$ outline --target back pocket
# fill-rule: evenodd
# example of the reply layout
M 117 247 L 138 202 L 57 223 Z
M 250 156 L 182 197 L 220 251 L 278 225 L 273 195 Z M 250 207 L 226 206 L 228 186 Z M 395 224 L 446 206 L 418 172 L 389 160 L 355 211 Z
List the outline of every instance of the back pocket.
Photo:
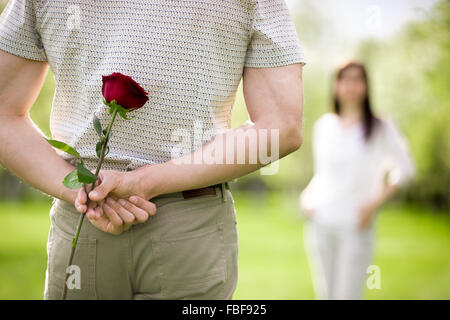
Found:
M 47 266 L 44 299 L 61 299 L 63 290 L 65 284 L 66 270 L 71 250 L 72 242 L 73 237 L 59 228 L 59 227 L 52 223 L 47 247 L 48 255 L 48 262 Z M 72 280 L 73 288 L 67 290 L 67 299 L 96 299 L 95 280 L 96 244 L 96 239 L 79 238 L 72 263 L 73 267 L 70 273 L 70 279 Z
M 226 280 L 226 264 L 224 252 L 224 245 L 223 222 L 215 222 L 214 224 L 197 230 L 183 233 L 164 235 L 156 241 L 155 248 L 155 253 L 159 268 L 159 276 L 161 284 L 162 294 L 166 299 L 213 299 L 220 298 L 220 295 L 224 288 Z

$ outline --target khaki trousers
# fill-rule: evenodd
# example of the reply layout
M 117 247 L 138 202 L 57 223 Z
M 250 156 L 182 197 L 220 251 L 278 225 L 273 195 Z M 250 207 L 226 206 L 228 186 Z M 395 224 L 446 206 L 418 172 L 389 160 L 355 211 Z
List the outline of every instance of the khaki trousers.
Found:
M 98 230 L 86 219 L 84 220 L 73 262 L 76 269 L 69 270 L 71 287 L 66 295 L 68 299 L 231 299 L 236 288 L 238 275 L 238 239 L 236 215 L 232 194 L 225 184 L 216 187 L 216 195 L 206 195 L 185 199 L 180 192 L 162 195 L 151 200 L 157 207 L 157 213 L 144 223 L 135 225 L 120 235 L 112 235 Z M 80 215 L 70 203 L 55 198 L 50 214 L 51 224 L 47 246 L 48 261 L 46 275 L 44 299 L 61 299 L 72 240 Z

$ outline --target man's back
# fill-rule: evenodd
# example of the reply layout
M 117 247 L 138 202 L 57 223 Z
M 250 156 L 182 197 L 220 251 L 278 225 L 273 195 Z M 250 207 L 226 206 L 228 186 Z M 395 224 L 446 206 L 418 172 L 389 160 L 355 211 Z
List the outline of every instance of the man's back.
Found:
M 302 142 L 301 130 L 303 98 L 302 87 L 302 65 L 305 60 L 284 0 L 206 1 L 47 1 L 11 0 L 0 19 L 0 162 L 23 180 L 55 198 L 50 213 L 51 223 L 44 299 L 61 298 L 69 252 L 80 211 L 92 222 L 83 225 L 73 263 L 81 269 L 80 286 L 69 292 L 67 299 L 231 299 L 237 284 L 238 241 L 233 197 L 225 182 L 254 171 L 266 164 L 297 150 Z M 101 76 L 114 72 L 122 72 L 137 80 L 150 94 L 150 100 L 140 109 L 133 111 L 133 121 L 115 120 L 110 151 L 102 167 L 101 182 L 89 194 L 90 212 L 80 209 L 88 203 L 83 188 L 76 190 L 65 188 L 61 182 L 75 167 L 59 156 L 31 121 L 28 112 L 42 85 L 50 63 L 56 78 L 56 88 L 51 117 L 52 137 L 75 146 L 88 166 L 93 168 L 97 162 L 94 145 L 96 140 L 92 119 L 96 112 L 104 126 L 110 118 L 101 102 Z M 257 163 L 222 165 L 224 158 L 233 158 L 238 147 L 227 143 L 227 151 L 215 158 L 218 163 L 189 164 L 170 159 L 182 139 L 188 138 L 182 159 L 208 154 L 219 141 L 244 140 L 247 134 L 258 133 L 243 149 L 249 156 L 258 150 Z M 243 94 L 251 122 L 216 136 L 200 148 L 201 141 L 195 141 L 201 130 L 229 128 L 232 103 L 241 76 L 243 80 Z M 189 154 L 192 143 L 198 150 Z M 100 214 L 91 215 L 94 208 Z M 152 166 L 145 163 L 162 162 Z
M 231 110 L 244 67 L 271 67 L 304 61 L 303 53 L 284 1 L 261 0 L 145 1 L 55 1 L 40 1 L 15 0 L 8 3 L 0 21 L 0 49 L 34 60 L 48 61 L 55 75 L 56 87 L 50 123 L 53 138 L 74 146 L 86 160 L 87 167 L 94 168 L 97 160 L 94 148 L 97 137 L 92 127 L 92 118 L 96 113 L 103 125 L 110 119 L 101 101 L 101 75 L 119 72 L 133 76 L 149 93 L 149 102 L 142 108 L 134 112 L 135 121 L 130 122 L 118 119 L 111 145 L 111 151 L 103 168 L 117 170 L 134 169 L 148 163 L 160 163 L 169 160 L 182 140 L 186 143 L 178 149 L 180 154 L 190 153 L 219 131 L 231 126 Z M 203 131 L 203 141 L 195 141 L 194 128 Z

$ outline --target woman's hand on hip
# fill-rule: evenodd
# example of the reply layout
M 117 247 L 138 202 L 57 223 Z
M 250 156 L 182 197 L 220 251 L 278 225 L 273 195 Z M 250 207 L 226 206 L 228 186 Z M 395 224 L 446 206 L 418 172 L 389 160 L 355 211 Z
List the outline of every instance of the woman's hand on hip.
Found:
M 314 209 L 311 207 L 306 207 L 308 208 L 304 208 L 303 213 L 304 211 L 304 215 L 309 221 L 314 215 Z
M 358 224 L 358 228 L 360 229 L 364 229 L 370 226 L 371 223 L 374 218 L 376 211 L 376 207 L 373 203 L 369 202 L 362 206 L 360 209 L 358 217 L 359 219 Z

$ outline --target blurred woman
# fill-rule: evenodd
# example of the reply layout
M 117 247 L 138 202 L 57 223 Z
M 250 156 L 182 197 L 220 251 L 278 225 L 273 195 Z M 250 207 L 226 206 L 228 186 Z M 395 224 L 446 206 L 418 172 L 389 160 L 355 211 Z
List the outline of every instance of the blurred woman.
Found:
M 321 299 L 360 299 L 363 293 L 367 270 L 371 262 L 374 249 L 374 220 L 379 207 L 396 192 L 398 188 L 413 176 L 414 166 L 409 153 L 408 144 L 392 121 L 376 117 L 372 111 L 369 96 L 368 79 L 366 69 L 362 63 L 352 61 L 338 69 L 334 85 L 333 112 L 324 114 L 316 121 L 313 131 L 314 176 L 300 196 L 300 207 L 308 221 L 305 232 L 305 242 L 308 253 L 317 297 Z

